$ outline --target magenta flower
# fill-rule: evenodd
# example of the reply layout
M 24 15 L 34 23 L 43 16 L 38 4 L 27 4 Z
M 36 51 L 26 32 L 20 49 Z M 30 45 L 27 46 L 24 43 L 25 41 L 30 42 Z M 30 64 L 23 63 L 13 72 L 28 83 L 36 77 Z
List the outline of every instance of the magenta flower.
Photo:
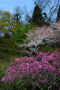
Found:
M 56 52 L 52 53 L 46 52 L 47 53 L 43 52 L 42 52 L 38 53 L 39 54 L 35 57 L 31 56 L 33 57 L 28 57 L 16 58 L 12 66 L 10 68 L 9 66 L 7 70 L 8 72 L 9 73 L 2 78 L 2 82 L 6 83 L 10 81 L 11 82 L 18 78 L 22 78 L 20 79 L 25 80 L 25 78 L 28 82 L 31 78 L 32 82 L 31 82 L 33 85 L 33 80 L 38 80 L 35 82 L 38 82 L 38 84 L 41 83 L 45 83 L 49 82 L 49 77 L 53 78 L 56 76 L 52 76 L 54 77 L 51 76 L 56 74 L 57 76 L 60 75 L 60 66 L 58 65 L 59 63 L 58 62 L 60 59 L 60 52 Z M 49 76 L 48 78 L 46 77 Z

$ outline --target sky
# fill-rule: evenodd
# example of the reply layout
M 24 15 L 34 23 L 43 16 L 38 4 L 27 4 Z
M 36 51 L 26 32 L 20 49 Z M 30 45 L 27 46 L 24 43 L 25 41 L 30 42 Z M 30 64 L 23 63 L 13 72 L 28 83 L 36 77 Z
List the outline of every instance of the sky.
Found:
M 25 6 L 27 9 L 27 11 L 29 11 L 33 9 L 34 8 L 34 4 L 33 0 L 0 0 L 0 10 L 7 10 L 11 12 L 13 12 L 15 7 L 19 6 L 19 8 L 20 6 L 22 10 Z
M 34 8 L 34 4 L 33 0 L 0 0 L 0 10 L 4 10 L 9 11 L 13 13 L 14 13 L 14 9 L 18 6 L 23 10 L 25 8 L 26 8 L 29 15 L 31 16 L 31 12 L 32 13 Z M 49 9 L 47 8 L 45 11 L 46 13 L 49 13 Z M 57 3 L 57 0 L 56 1 L 55 3 Z M 53 1 L 54 1 L 55 0 L 53 0 Z M 49 15 L 50 14 L 48 14 L 48 15 Z

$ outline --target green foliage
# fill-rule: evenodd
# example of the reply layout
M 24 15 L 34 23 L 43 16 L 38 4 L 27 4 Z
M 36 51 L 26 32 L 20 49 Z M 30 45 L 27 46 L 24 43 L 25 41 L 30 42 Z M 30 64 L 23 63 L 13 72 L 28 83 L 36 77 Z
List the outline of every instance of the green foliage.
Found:
M 15 43 L 16 42 L 9 38 L 0 38 L 0 58 L 4 59 L 5 58 L 9 56 L 10 55 L 16 55 L 18 51 L 17 47 Z
M 36 25 L 32 23 L 30 24 L 24 25 L 22 24 L 17 27 L 16 31 L 13 35 L 13 39 L 18 43 L 24 43 L 26 39 L 26 32 L 27 34 L 28 30 L 33 29 L 34 29 L 34 28 Z
M 4 75 L 7 74 L 6 69 L 6 68 L 12 64 L 15 57 L 12 57 L 11 55 L 9 59 L 9 56 L 5 57 L 5 59 L 4 58 L 1 59 L 0 57 L 0 90 L 13 90 L 13 88 L 11 84 L 6 84 L 5 86 L 1 81 L 1 79 Z M 4 53 L 4 57 L 6 53 Z M 0 54 L 1 55 L 1 53 Z M 1 57 L 1 56 L 0 56 Z
M 60 53 L 60 44 L 58 43 L 54 44 L 46 44 L 38 46 L 38 50 L 42 52 L 48 52 L 59 51 Z
M 7 11 L 0 11 L 0 30 L 8 34 L 10 32 L 14 33 L 19 25 L 21 24 L 21 22 L 15 19 L 19 17 L 17 14 L 13 15 L 9 12 Z
M 0 17 L 1 15 L 0 22 L 0 30 L 5 31 L 3 32 L 7 32 L 11 31 L 11 27 L 12 17 L 11 13 L 7 11 L 0 11 Z

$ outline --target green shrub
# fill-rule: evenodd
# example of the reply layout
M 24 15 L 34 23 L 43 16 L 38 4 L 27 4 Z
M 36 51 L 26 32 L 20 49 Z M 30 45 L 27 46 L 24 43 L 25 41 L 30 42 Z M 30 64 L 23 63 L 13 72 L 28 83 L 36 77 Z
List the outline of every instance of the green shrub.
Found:
M 1 58 L 8 57 L 10 55 L 16 55 L 18 51 L 17 47 L 14 40 L 13 40 L 9 38 L 3 38 L 5 37 L 1 38 L 0 39 L 0 58 L 3 57 Z
M 60 44 L 58 43 L 54 44 L 50 43 L 52 44 L 47 44 L 41 45 L 37 47 L 39 51 L 45 52 L 49 52 L 58 51 L 60 52 Z
M 16 32 L 17 33 L 13 34 L 13 38 L 17 43 L 21 43 L 20 44 L 25 42 L 26 38 L 26 32 L 27 34 L 28 30 L 33 29 L 36 25 L 32 23 L 31 24 L 23 25 L 22 25 L 18 27 L 17 28 Z

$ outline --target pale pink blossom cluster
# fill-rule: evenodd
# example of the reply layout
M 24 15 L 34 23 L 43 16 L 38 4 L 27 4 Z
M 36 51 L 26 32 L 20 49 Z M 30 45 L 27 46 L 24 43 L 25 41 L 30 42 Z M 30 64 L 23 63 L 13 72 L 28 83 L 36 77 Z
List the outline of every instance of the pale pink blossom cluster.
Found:
M 50 79 L 50 77 L 54 79 L 54 81 L 56 77 L 60 76 L 60 63 L 57 62 L 60 62 L 60 52 L 52 52 L 54 53 L 46 52 L 40 52 L 39 54 L 38 52 L 36 56 L 28 57 L 16 58 L 12 66 L 7 69 L 8 72 L 9 73 L 2 78 L 2 82 L 6 83 L 10 81 L 11 82 L 17 79 L 18 78 L 23 79 L 21 80 L 26 80 L 32 83 L 33 85 L 36 81 L 36 84 L 38 81 L 38 85 L 40 83 L 48 83 Z

